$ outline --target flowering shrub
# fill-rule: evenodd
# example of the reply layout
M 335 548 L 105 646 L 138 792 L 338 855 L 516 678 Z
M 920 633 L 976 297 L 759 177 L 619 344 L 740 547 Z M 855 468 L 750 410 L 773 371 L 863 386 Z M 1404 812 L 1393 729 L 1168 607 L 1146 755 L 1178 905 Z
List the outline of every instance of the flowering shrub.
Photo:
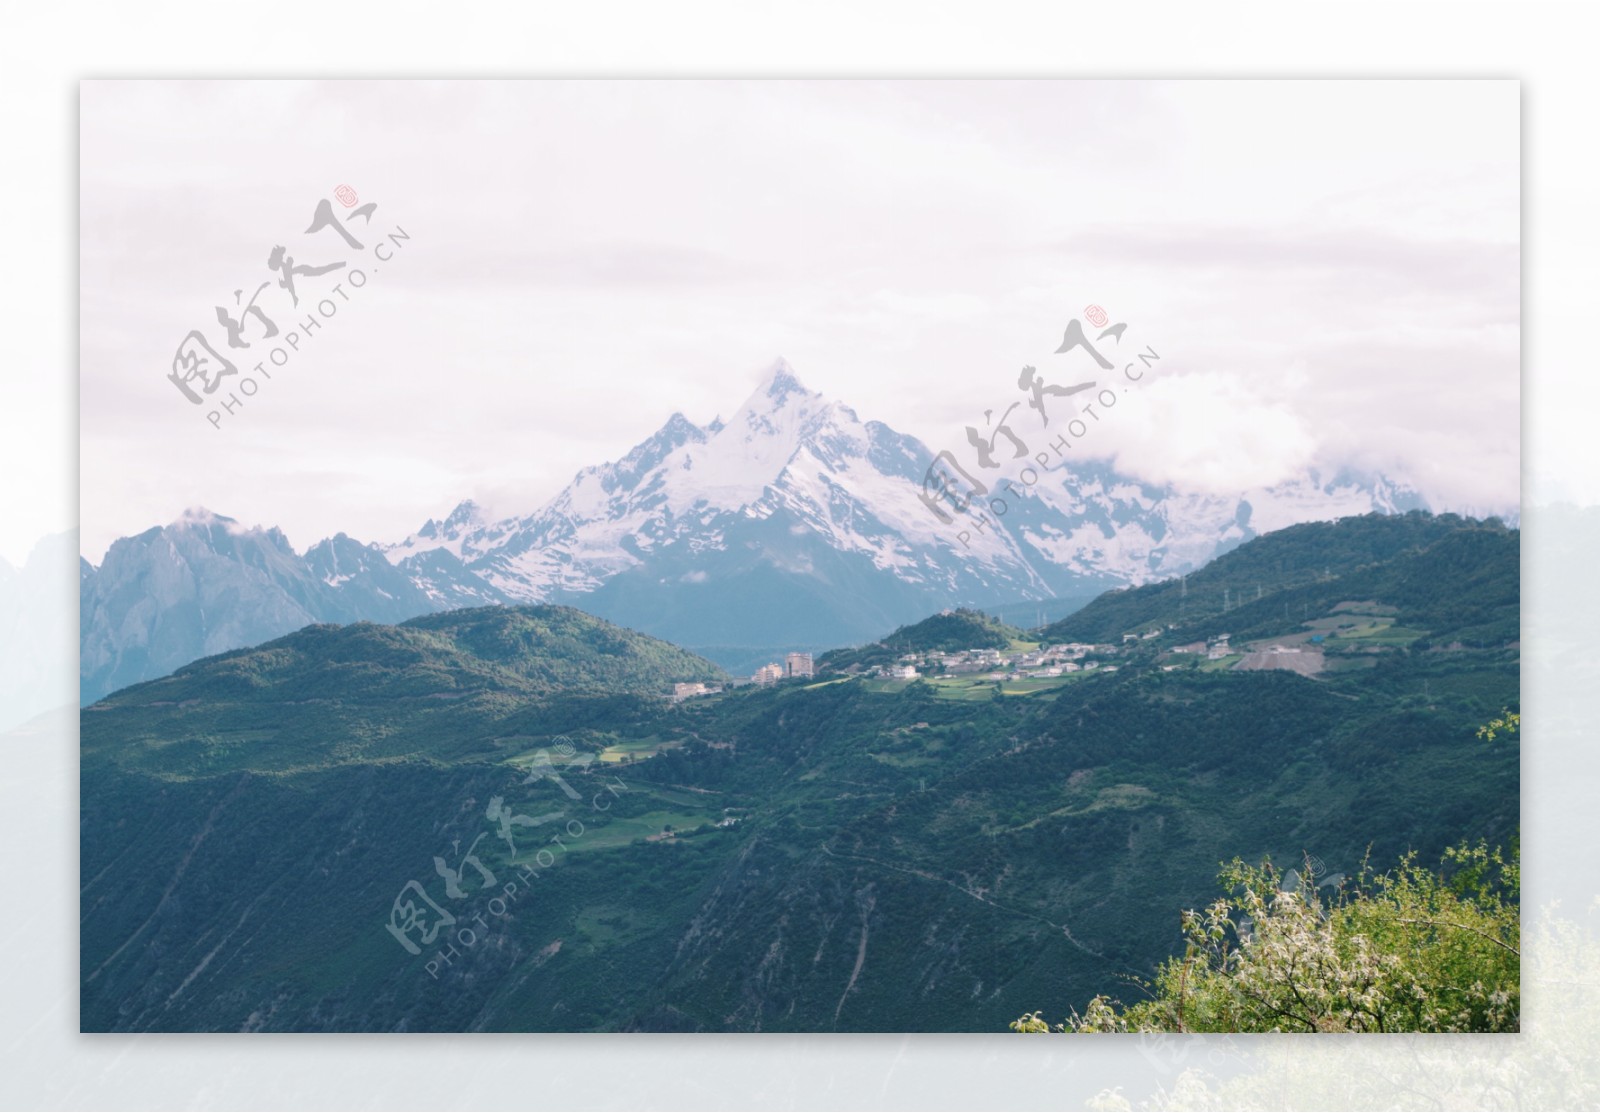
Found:
M 1280 875 L 1270 864 L 1254 868 L 1236 860 L 1219 875 L 1228 893 L 1203 910 L 1183 912 L 1184 955 L 1167 960 L 1147 988 L 1151 999 L 1126 1005 L 1102 995 L 1054 1026 L 1035 1011 L 1011 1023 L 1020 1032 L 1517 1032 L 1520 1001 L 1519 852 L 1507 855 L 1482 843 L 1448 850 L 1438 872 L 1423 868 L 1408 854 L 1391 873 L 1372 877 L 1365 868 L 1353 884 L 1341 884 L 1325 902 L 1312 873 Z

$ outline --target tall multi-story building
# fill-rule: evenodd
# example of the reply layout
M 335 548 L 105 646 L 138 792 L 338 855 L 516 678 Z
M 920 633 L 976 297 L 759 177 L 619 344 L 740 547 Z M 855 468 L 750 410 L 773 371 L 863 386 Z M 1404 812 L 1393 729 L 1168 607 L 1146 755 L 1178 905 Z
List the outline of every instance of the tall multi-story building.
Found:
M 784 674 L 783 667 L 775 663 L 771 663 L 760 668 L 755 672 L 752 678 L 755 683 L 764 685 L 773 683 L 783 678 Z
M 813 656 L 809 653 L 794 652 L 786 655 L 784 670 L 787 677 L 802 677 L 809 678 L 814 676 Z

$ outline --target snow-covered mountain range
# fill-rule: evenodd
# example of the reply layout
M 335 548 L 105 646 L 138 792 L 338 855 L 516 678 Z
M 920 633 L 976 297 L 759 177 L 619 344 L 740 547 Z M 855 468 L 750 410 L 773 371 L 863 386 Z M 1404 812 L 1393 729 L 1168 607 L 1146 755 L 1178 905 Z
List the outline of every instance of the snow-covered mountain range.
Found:
M 944 607 L 969 604 L 1059 617 L 1104 590 L 1188 572 L 1254 535 L 1302 521 L 1427 507 L 1417 494 L 1376 477 L 1304 475 L 1288 483 L 1227 498 L 1191 495 L 1135 482 L 1095 463 L 1051 469 L 983 530 L 939 518 L 921 496 L 933 452 L 916 440 L 807 389 L 781 359 L 731 418 L 699 427 L 678 413 L 620 460 L 585 469 L 545 507 L 525 516 L 494 520 L 468 501 L 394 545 L 363 544 L 340 533 L 297 555 L 278 529 L 247 528 L 209 511 L 191 510 L 171 524 L 114 542 L 99 568 L 82 564 L 82 694 L 86 702 L 134 681 L 160 676 L 197 658 L 269 639 L 313 622 L 394 621 L 431 611 L 506 602 L 561 602 L 679 643 L 740 671 L 784 648 L 822 648 L 868 640 Z

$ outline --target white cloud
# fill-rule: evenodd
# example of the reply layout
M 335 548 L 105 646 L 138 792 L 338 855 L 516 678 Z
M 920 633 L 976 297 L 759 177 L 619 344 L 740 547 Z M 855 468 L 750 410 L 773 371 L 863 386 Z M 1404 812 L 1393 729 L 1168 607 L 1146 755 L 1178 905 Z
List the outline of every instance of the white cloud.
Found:
M 1511 82 L 698 82 L 326 83 L 88 82 L 82 87 L 82 522 L 85 553 L 199 503 L 240 519 L 278 523 L 299 546 L 340 529 L 365 539 L 398 539 L 463 498 L 489 495 L 504 513 L 532 511 L 583 467 L 622 455 L 677 410 L 700 422 L 731 413 L 774 357 L 786 356 L 807 385 L 939 448 L 1011 398 L 1018 366 L 1047 361 L 1068 318 L 1097 301 L 1161 346 L 1169 372 L 1149 383 L 1151 413 L 1172 424 L 1117 444 L 1132 465 L 1216 485 L 1311 458 L 1327 463 L 1381 458 L 1445 496 L 1516 498 L 1518 90 Z M 238 288 L 261 279 L 270 246 L 301 243 L 311 263 L 338 242 L 301 236 L 316 200 L 344 181 L 378 204 L 373 223 L 409 232 L 403 253 L 218 431 L 164 380 L 174 346 Z M 1209 429 L 1180 421 L 1188 393 L 1229 398 Z M 1294 391 L 1270 383 L 1293 365 L 1303 370 Z
M 1092 452 L 1107 448 L 1118 469 L 1139 480 L 1203 493 L 1229 494 L 1282 482 L 1314 463 L 1317 445 L 1310 426 L 1290 404 L 1269 397 L 1254 384 L 1234 372 L 1170 376 L 1153 379 L 1105 415 L 1103 438 L 1098 427 L 1084 446 Z

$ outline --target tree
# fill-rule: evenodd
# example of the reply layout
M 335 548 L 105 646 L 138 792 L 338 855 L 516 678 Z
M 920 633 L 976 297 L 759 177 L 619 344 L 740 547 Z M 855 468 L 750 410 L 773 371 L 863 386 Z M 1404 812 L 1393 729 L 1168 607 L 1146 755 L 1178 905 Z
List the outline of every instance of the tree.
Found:
M 1151 999 L 1126 1005 L 1102 995 L 1053 1027 L 1036 1011 L 1010 1024 L 1018 1032 L 1261 1032 L 1284 1031 L 1367 1032 L 1517 1032 L 1520 1005 L 1519 854 L 1515 845 L 1509 855 L 1482 842 L 1447 850 L 1438 872 L 1421 867 L 1408 854 L 1391 873 L 1373 877 L 1364 870 L 1353 885 L 1341 884 L 1324 903 L 1312 873 L 1280 875 L 1270 864 L 1254 868 L 1236 860 L 1220 872 L 1228 892 L 1203 911 L 1184 911 L 1185 954 L 1168 960 L 1147 988 Z
M 1508 735 L 1520 735 L 1520 712 L 1505 710 L 1500 717 L 1492 720 L 1478 729 L 1477 736 L 1480 740 L 1493 742 L 1500 733 Z

